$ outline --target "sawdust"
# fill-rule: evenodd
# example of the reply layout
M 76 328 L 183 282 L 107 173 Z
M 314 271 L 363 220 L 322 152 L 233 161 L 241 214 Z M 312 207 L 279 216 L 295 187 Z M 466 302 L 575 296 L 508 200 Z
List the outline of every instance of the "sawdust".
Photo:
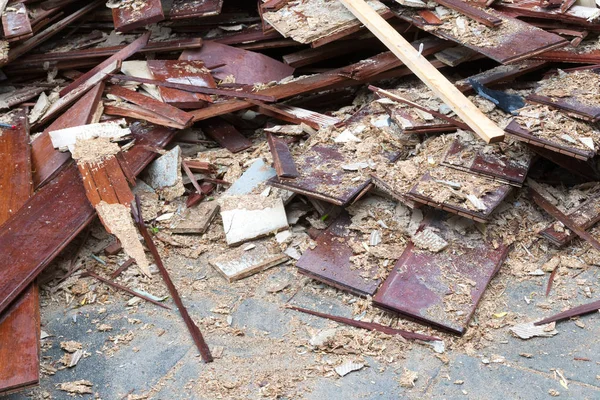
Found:
M 124 205 L 120 204 L 109 204 L 102 200 L 96 207 L 99 216 L 106 227 L 112 233 L 119 239 L 126 254 L 135 259 L 137 265 L 146 276 L 151 276 L 148 259 L 147 258 L 142 245 L 138 238 L 138 234 L 133 222 L 130 209 Z
M 87 163 L 94 164 L 99 163 L 108 158 L 116 155 L 120 150 L 118 143 L 113 143 L 109 137 L 96 137 L 98 138 L 86 139 L 77 139 L 71 156 L 80 163 Z
M 587 70 L 582 71 L 576 71 L 569 73 L 560 72 L 556 75 L 541 81 L 539 86 L 536 91 L 536 94 L 553 98 L 571 98 L 582 104 L 593 107 L 598 107 L 600 104 L 600 74 Z

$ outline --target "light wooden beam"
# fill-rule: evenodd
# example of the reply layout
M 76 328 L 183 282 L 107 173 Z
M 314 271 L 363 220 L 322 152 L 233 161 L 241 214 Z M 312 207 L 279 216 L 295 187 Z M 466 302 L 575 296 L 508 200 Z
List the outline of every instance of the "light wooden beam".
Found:
M 385 20 L 363 0 L 340 0 L 366 27 L 412 71 L 480 137 L 488 143 L 502 142 L 504 138 L 504 131 L 488 118 L 451 83 L 444 76 Z

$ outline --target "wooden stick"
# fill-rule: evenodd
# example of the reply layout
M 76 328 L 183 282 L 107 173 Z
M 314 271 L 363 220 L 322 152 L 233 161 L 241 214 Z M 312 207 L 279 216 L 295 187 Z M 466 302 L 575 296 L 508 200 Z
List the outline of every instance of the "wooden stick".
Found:
M 380 95 L 395 101 L 403 103 L 426 112 L 434 116 L 444 120 L 457 127 L 464 130 L 472 130 L 469 126 L 453 118 L 447 116 L 441 113 L 422 106 L 416 103 L 395 94 L 386 90 L 376 87 L 372 85 L 369 85 L 368 89 Z
M 559 313 L 541 320 L 534 323 L 537 326 L 542 325 L 569 318 L 596 311 L 600 309 L 600 301 L 598 300 L 593 302 L 575 307 L 566 311 Z
M 136 195 L 136 205 L 132 206 L 134 219 L 143 238 L 152 255 L 164 281 L 197 347 L 200 352 L 203 361 L 206 363 L 212 362 L 213 360 L 210 350 L 203 337 L 201 332 L 190 316 L 182 301 L 182 300 L 161 259 L 157 249 L 148 231 L 143 219 L 140 200 Z
M 579 226 L 572 220 L 538 193 L 532 188 L 529 188 L 529 192 L 535 203 L 547 212 L 554 218 L 562 223 L 568 228 L 591 245 L 597 250 L 600 251 L 600 243 L 589 233 Z
M 487 143 L 500 142 L 504 140 L 504 131 L 488 118 L 450 82 L 424 57 L 386 21 L 363 0 L 339 0 L 377 37 L 412 71 L 478 135 Z

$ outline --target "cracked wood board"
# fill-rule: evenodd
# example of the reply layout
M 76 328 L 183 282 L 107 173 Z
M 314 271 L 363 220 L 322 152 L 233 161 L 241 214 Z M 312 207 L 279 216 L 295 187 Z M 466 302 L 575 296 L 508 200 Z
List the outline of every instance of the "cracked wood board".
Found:
M 212 118 L 202 121 L 199 125 L 203 133 L 214 140 L 232 153 L 236 153 L 252 147 L 252 142 L 238 131 L 233 125 L 220 118 Z
M 171 8 L 168 14 L 169 19 L 180 19 L 202 17 L 220 15 L 223 4 L 223 0 L 173 0 Z
M 550 33 L 521 21 L 507 16 L 493 10 L 486 10 L 489 14 L 503 20 L 497 28 L 489 28 L 475 21 L 471 20 L 449 9 L 439 6 L 433 11 L 444 23 L 440 25 L 426 25 L 419 19 L 416 11 L 403 8 L 396 9 L 398 17 L 408 22 L 412 22 L 418 27 L 438 37 L 456 42 L 503 64 L 511 63 L 525 59 L 546 51 L 566 46 L 569 42 L 558 35 Z M 474 29 L 478 31 L 477 35 L 473 33 Z M 519 46 L 514 46 L 514 43 L 519 43 Z
M 510 184 L 514 186 L 521 187 L 526 179 L 527 173 L 533 161 L 533 157 L 532 152 L 527 150 L 526 146 L 519 146 L 519 143 L 500 147 L 501 145 L 484 146 L 480 142 L 457 139 L 448 146 L 441 165 L 456 169 L 465 172 L 470 172 L 485 177 L 498 180 L 500 182 Z
M 373 305 L 390 310 L 415 319 L 419 322 L 437 327 L 460 335 L 465 333 L 469 322 L 488 284 L 500 268 L 508 253 L 508 247 L 499 244 L 495 249 L 493 244 L 485 241 L 482 235 L 475 227 L 471 225 L 468 239 L 453 229 L 446 214 L 435 212 L 428 215 L 418 231 L 431 228 L 450 245 L 437 253 L 427 250 L 421 250 L 411 241 L 402 254 L 391 273 L 381 286 L 373 298 Z
M 215 268 L 221 275 L 227 279 L 230 283 L 257 273 L 285 262 L 289 259 L 286 255 L 281 253 L 281 251 L 277 245 L 270 241 L 253 242 L 254 247 L 247 250 L 243 246 L 233 249 L 227 249 L 226 252 L 209 260 L 209 264 Z
M 204 234 L 219 211 L 220 205 L 215 201 L 209 201 L 207 202 L 203 202 L 196 206 L 191 208 L 186 208 L 181 215 L 178 215 L 176 220 L 171 224 L 170 229 L 171 232 L 177 234 Z
M 350 259 L 355 254 L 349 244 L 350 240 L 360 240 L 356 233 L 351 234 L 348 228 L 351 222 L 348 214 L 344 212 L 334 220 L 330 226 L 321 234 L 315 240 L 317 244 L 315 248 L 310 248 L 306 250 L 296 264 L 300 273 L 337 288 L 361 296 L 373 296 L 382 280 L 372 278 L 377 271 L 377 266 L 373 265 L 370 271 L 365 271 L 354 267 Z
M 133 2 L 127 3 L 121 7 L 113 8 L 112 13 L 113 21 L 116 31 L 121 32 L 127 32 L 139 28 L 161 21 L 165 19 L 161 2 L 160 0 L 136 0 Z
M 535 92 L 527 96 L 526 99 L 531 102 L 547 105 L 553 108 L 586 121 L 593 122 L 600 120 L 600 73 L 596 70 L 581 70 L 568 73 L 559 73 L 558 75 L 552 76 L 539 82 L 539 85 Z
M 36 137 L 32 143 L 31 149 L 34 187 L 38 188 L 54 177 L 70 158 L 69 153 L 57 151 L 52 144 L 50 137 L 49 132 L 70 127 L 89 124 L 91 122 L 95 112 L 101 104 L 101 98 L 104 88 L 104 83 L 102 82 L 93 88 L 44 130 L 42 134 Z
M 0 250 L 3 255 L 3 261 L 0 265 L 0 312 L 4 311 L 10 304 L 36 277 L 96 215 L 87 198 L 76 166 L 72 163 L 68 166 L 55 178 L 35 193 L 22 208 L 5 223 L 0 233 Z M 144 146 L 157 147 L 164 147 L 177 131 L 148 124 L 134 123 L 131 127 L 136 143 L 124 156 L 134 173 L 138 174 L 156 155 L 153 151 L 147 150 Z M 29 249 L 24 253 L 23 248 Z
M 490 180 L 467 173 L 442 167 L 438 167 L 426 172 L 405 196 L 416 202 L 459 215 L 480 222 L 487 222 L 492 214 L 511 190 L 511 186 Z M 452 188 L 456 184 L 460 185 L 459 189 Z M 473 196 L 474 200 L 469 200 L 468 196 Z
M 371 181 L 368 177 L 354 181 L 356 175 L 343 170 L 342 165 L 350 163 L 354 160 L 340 152 L 335 145 L 322 145 L 314 146 L 303 154 L 295 159 L 296 167 L 300 175 L 292 180 L 282 179 L 274 176 L 268 183 L 273 186 L 342 206 L 347 205 Z
M 596 152 L 591 150 L 587 150 L 580 148 L 575 148 L 564 144 L 565 142 L 558 139 L 551 139 L 553 140 L 538 137 L 528 130 L 522 127 L 516 120 L 512 120 L 505 129 L 505 131 L 518 140 L 555 152 L 582 160 L 588 160 L 595 156 Z M 563 133 L 567 134 L 570 132 L 565 132 Z
M 37 284 L 31 283 L 24 291 L 0 316 L 0 337 L 2 341 L 0 348 L 0 395 L 39 384 L 39 352 L 40 324 L 39 293 Z M 10 124 L 17 125 L 17 129 L 4 129 L 0 131 L 0 226 L 26 202 L 33 192 L 33 188 L 27 114 L 23 108 L 13 112 Z
M 592 197 L 570 212 L 566 214 L 572 221 L 583 229 L 588 230 L 600 220 L 600 199 L 597 195 Z M 564 246 L 577 236 L 560 222 L 556 221 L 540 232 L 539 235 L 549 240 L 557 246 Z
M 221 207 L 220 213 L 222 220 L 226 238 L 227 244 L 231 246 L 237 245 L 246 241 L 266 236 L 275 233 L 288 227 L 287 218 L 283 202 L 281 198 L 270 198 L 259 195 L 244 195 L 242 196 L 226 196 L 220 199 Z
M 33 34 L 27 8 L 22 2 L 14 2 L 9 5 L 2 14 L 2 24 L 4 31 L 4 38 L 10 42 L 25 39 L 31 37 Z
M 203 87 L 216 88 L 215 82 L 209 70 L 204 65 L 202 61 L 153 60 L 148 60 L 147 65 L 155 79 L 160 81 L 185 84 Z M 163 101 L 166 103 L 179 108 L 202 108 L 212 101 L 210 95 L 189 92 L 181 90 L 159 86 L 158 90 Z
M 345 31 L 350 28 L 360 27 L 360 21 L 338 1 L 316 0 L 307 0 L 309 1 L 289 3 L 275 11 L 266 11 L 262 13 L 263 19 L 285 37 L 290 37 L 300 43 L 307 44 L 336 34 Z M 384 14 L 390 10 L 378 0 L 369 0 L 368 4 L 379 13 Z
M 217 79 L 222 80 L 232 76 L 235 78 L 235 83 L 251 85 L 275 81 L 279 81 L 292 75 L 295 69 L 283 63 L 265 55 L 258 53 L 237 48 L 212 41 L 205 41 L 203 46 L 199 49 L 184 51 L 179 58 L 179 60 L 200 60 L 211 69 L 212 75 Z M 218 66 L 218 68 L 211 68 Z

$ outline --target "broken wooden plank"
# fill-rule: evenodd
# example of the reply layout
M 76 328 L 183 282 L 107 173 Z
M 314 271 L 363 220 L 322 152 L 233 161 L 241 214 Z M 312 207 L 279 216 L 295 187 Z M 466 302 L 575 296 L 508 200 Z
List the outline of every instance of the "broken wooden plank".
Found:
M 585 230 L 589 229 L 600 221 L 600 198 L 597 196 L 593 196 L 574 209 L 566 214 L 575 224 Z M 546 229 L 542 230 L 539 235 L 551 241 L 556 245 L 560 247 L 565 245 L 569 242 L 576 236 L 559 221 L 557 221 L 549 225 Z
M 241 246 L 235 249 L 227 249 L 225 253 L 211 258 L 209 264 L 215 268 L 230 283 L 244 278 L 265 270 L 285 262 L 289 259 L 275 243 L 270 243 L 256 242 L 252 244 L 253 247 L 248 249 Z
M 593 301 L 593 302 L 585 304 L 572 308 L 568 310 L 554 315 L 543 319 L 534 323 L 537 326 L 546 324 L 562 320 L 579 316 L 585 314 L 598 311 L 600 308 L 600 301 Z
M 94 218 L 95 213 L 87 198 L 75 164 L 70 164 L 57 177 L 37 191 L 21 209 L 7 221 L 0 232 L 0 249 L 4 257 L 4 262 L 0 264 L 0 313 L 6 309 L 10 304 L 84 227 Z M 164 147 L 176 133 L 171 129 L 136 123 L 130 127 L 137 143 L 124 155 L 134 172 L 137 174 L 157 155 L 144 147 Z M 23 252 L 22 248 L 27 248 L 28 252 Z M 23 232 L 30 233 L 25 236 Z
M 119 32 L 127 32 L 139 28 L 164 20 L 164 15 L 161 2 L 160 0 L 145 0 L 142 2 L 133 2 L 120 4 L 118 7 L 112 9 L 112 14 L 115 30 Z
M 344 5 L 374 34 L 439 97 L 476 133 L 486 142 L 491 143 L 504 140 L 504 133 L 495 123 L 490 120 L 453 85 L 378 14 L 363 0 L 340 0 Z
M 212 362 L 213 358 L 207 345 L 198 327 L 191 318 L 183 303 L 181 298 L 166 269 L 163 263 L 159 253 L 145 225 L 142 213 L 142 208 L 140 202 L 139 197 L 136 197 L 136 206 L 132 207 L 134 211 L 134 217 L 145 242 L 149 249 L 155 261 L 163 280 L 168 288 L 169 292 L 175 303 L 201 355 L 203 361 L 206 363 Z
M 355 255 L 350 243 L 355 242 L 360 243 L 363 238 L 358 234 L 350 231 L 348 227 L 351 222 L 349 215 L 344 212 L 334 220 L 327 230 L 316 238 L 316 247 L 307 249 L 296 263 L 299 273 L 303 274 L 337 288 L 361 296 L 373 296 L 382 279 L 372 279 L 376 274 L 378 266 L 374 264 L 366 271 L 361 268 L 356 268 L 350 259 Z
M 171 121 L 179 126 L 179 129 L 183 129 L 191 125 L 193 116 L 177 108 L 156 100 L 150 97 L 128 89 L 118 86 L 112 86 L 107 94 L 132 103 L 137 106 L 142 108 L 163 118 Z
M 526 0 L 512 3 L 503 1 L 495 5 L 496 9 L 504 13 L 517 17 L 531 17 L 533 18 L 560 21 L 564 24 L 567 23 L 592 28 L 596 25 L 600 15 L 594 7 L 585 7 L 581 5 L 575 5 L 564 11 L 560 9 L 550 9 L 541 7 L 539 0 Z
M 285 141 L 278 138 L 267 132 L 266 134 L 267 140 L 273 159 L 273 163 L 278 177 L 283 178 L 295 178 L 299 175 L 295 165 L 294 160 Z
M 195 0 L 191 1 L 187 0 L 173 0 L 171 8 L 168 14 L 169 19 L 175 20 L 179 19 L 203 17 L 212 16 L 220 14 L 223 4 L 223 0 Z
M 541 195 L 532 188 L 530 187 L 529 191 L 531 196 L 538 206 L 540 207 L 565 226 L 572 231 L 578 236 L 587 242 L 598 251 L 600 251 L 600 242 L 589 233 L 585 231 L 585 229 L 578 225 L 568 216 L 564 214 Z
M 18 40 L 22 40 L 31 37 L 33 34 L 27 8 L 26 8 L 24 3 L 18 2 L 14 2 L 9 5 L 2 14 L 2 23 L 4 31 L 4 38 L 10 42 Z
M 109 58 L 81 76 L 59 92 L 61 97 L 65 97 L 70 92 L 82 85 L 96 75 L 115 62 L 121 62 L 134 54 L 146 45 L 151 34 L 147 32 L 131 43 L 131 44 L 114 54 Z
M 446 242 L 448 247 L 436 252 L 428 249 L 415 239 L 410 242 L 398 260 L 393 270 L 374 296 L 373 301 L 375 305 L 415 319 L 419 322 L 430 325 L 459 334 L 463 334 L 487 286 L 501 266 L 508 253 L 509 248 L 501 244 L 497 246 L 485 240 L 483 235 L 473 226 L 468 228 L 474 242 L 465 243 L 463 234 L 454 229 L 447 221 L 448 216 L 436 211 L 427 216 L 417 233 L 429 230 Z
M 239 152 L 249 148 L 252 146 L 252 142 L 244 136 L 231 124 L 220 118 L 211 118 L 213 119 L 204 120 L 200 125 L 201 130 L 209 137 L 216 141 L 220 145 L 233 153 Z
M 445 167 L 438 167 L 428 171 L 405 195 L 413 201 L 456 214 L 480 222 L 487 222 L 494 211 L 511 191 L 512 186 L 460 171 L 453 171 Z
M 212 41 L 206 41 L 200 49 L 194 50 L 187 50 L 182 53 L 178 60 L 202 60 L 206 66 L 214 66 L 219 65 L 220 67 L 212 69 L 212 73 L 215 78 L 222 80 L 232 76 L 234 77 L 236 83 L 251 85 L 262 83 L 268 83 L 274 81 L 279 81 L 294 74 L 294 68 L 262 54 L 240 49 L 230 46 Z
M 38 384 L 39 380 L 40 344 L 40 324 L 39 293 L 37 285 L 32 282 L 0 316 L 0 337 L 4 338 L 5 342 L 0 348 L 0 395 L 16 390 L 23 389 Z M 0 156 L 2 170 L 0 174 L 0 227 L 15 213 L 16 213 L 33 193 L 33 189 L 27 113 L 24 109 L 14 111 L 11 115 L 10 123 L 16 126 L 16 129 L 3 129 L 0 133 Z M 10 338 L 11 345 L 7 345 Z

